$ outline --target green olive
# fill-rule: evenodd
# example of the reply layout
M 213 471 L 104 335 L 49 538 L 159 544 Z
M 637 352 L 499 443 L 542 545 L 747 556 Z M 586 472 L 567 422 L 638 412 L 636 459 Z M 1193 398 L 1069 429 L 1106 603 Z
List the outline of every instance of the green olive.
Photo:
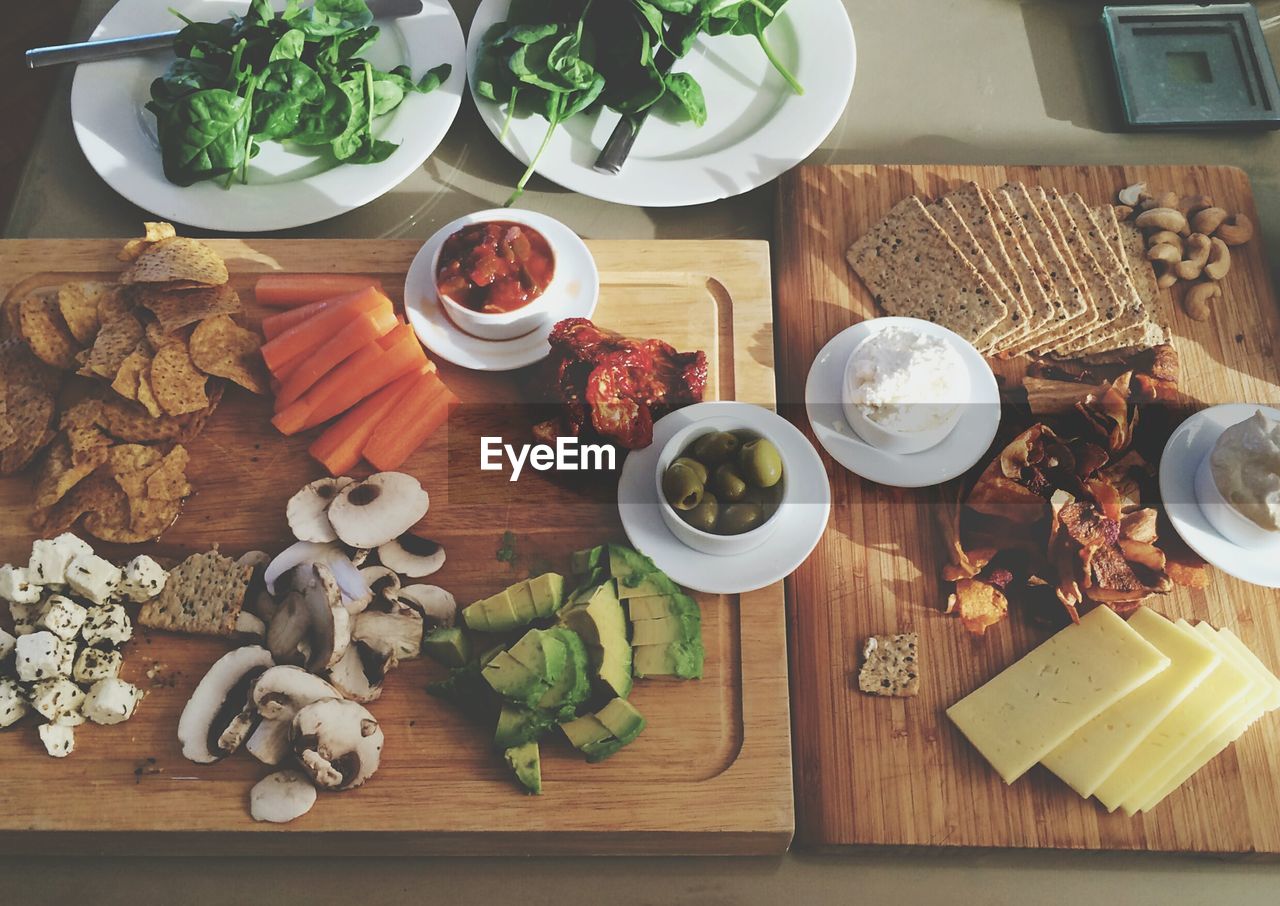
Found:
M 692 469 L 698 476 L 700 481 L 704 484 L 708 481 L 708 472 L 706 466 L 697 460 L 686 456 L 682 456 L 673 461 L 672 465 L 679 463 Z
M 678 510 L 690 510 L 697 506 L 701 500 L 704 492 L 704 485 L 696 471 L 681 463 L 673 462 L 663 473 L 662 485 L 663 493 L 668 503 Z
M 712 476 L 712 485 L 720 499 L 732 502 L 740 501 L 748 489 L 748 484 L 730 463 L 724 463 L 716 467 Z
M 708 466 L 715 465 L 728 461 L 737 453 L 741 444 L 738 437 L 728 432 L 711 432 L 700 437 L 693 443 L 692 450 L 694 457 Z
M 680 512 L 681 518 L 692 527 L 707 532 L 714 532 L 719 512 L 719 506 L 716 498 L 711 492 L 707 491 L 703 493 L 700 503 L 692 509 Z
M 756 438 L 744 444 L 739 454 L 739 462 L 742 474 L 748 482 L 757 487 L 764 488 L 774 487 L 781 479 L 783 468 L 780 454 L 774 444 L 765 438 Z
M 724 535 L 735 535 L 744 533 L 758 527 L 763 521 L 763 512 L 760 504 L 750 503 L 734 503 L 726 506 L 721 510 L 717 526 L 717 533 Z

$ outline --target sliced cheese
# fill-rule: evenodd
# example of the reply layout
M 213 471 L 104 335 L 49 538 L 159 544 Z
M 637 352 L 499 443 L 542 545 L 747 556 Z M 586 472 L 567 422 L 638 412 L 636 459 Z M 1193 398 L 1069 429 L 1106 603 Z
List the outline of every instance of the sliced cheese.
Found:
M 1161 769 L 1204 745 L 1203 734 L 1204 728 L 1223 715 L 1245 695 L 1251 684 L 1248 675 L 1225 657 L 1133 751 L 1093 792 L 1110 812 L 1131 799 Z M 1184 624 L 1178 624 L 1178 629 L 1193 637 L 1195 632 Z
M 1043 764 L 1083 797 L 1089 798 L 1098 787 L 1187 696 L 1223 660 L 1215 645 L 1181 629 L 1172 622 L 1144 606 L 1138 609 L 1128 620 L 1128 625 L 1170 660 L 1170 666 L 1087 723 L 1043 759 Z
M 1165 780 L 1155 794 L 1149 795 L 1136 811 L 1149 811 L 1239 738 L 1262 715 L 1276 708 L 1277 680 L 1255 655 L 1228 629 L 1213 630 L 1207 623 L 1196 624 L 1195 631 L 1205 640 L 1217 644 L 1225 657 L 1233 658 L 1235 664 L 1249 674 L 1255 685 L 1254 689 L 1235 706 L 1233 719 L 1223 722 L 1217 734 L 1212 736 Z
M 1008 784 L 1013 782 L 1089 721 L 1169 666 L 1170 660 L 1108 608 L 1102 605 L 1055 635 L 946 711 L 948 716 Z

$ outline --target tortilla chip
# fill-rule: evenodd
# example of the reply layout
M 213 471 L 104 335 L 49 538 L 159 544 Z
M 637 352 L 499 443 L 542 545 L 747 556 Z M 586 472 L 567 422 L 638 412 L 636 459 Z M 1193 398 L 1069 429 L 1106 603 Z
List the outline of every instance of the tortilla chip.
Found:
M 149 362 L 139 374 L 139 379 L 137 391 L 137 400 L 147 412 L 152 419 L 163 417 L 165 414 L 155 395 L 155 391 L 151 376 L 151 370 L 153 362 Z
M 229 276 L 224 262 L 210 247 L 194 239 L 174 236 L 160 239 L 143 250 L 121 274 L 119 279 L 121 284 L 154 283 L 181 284 L 191 286 L 218 286 L 226 283 Z
M 88 376 L 97 376 L 113 381 L 124 362 L 134 351 L 144 336 L 142 325 L 135 316 L 129 313 L 125 313 L 103 322 L 101 327 L 79 373 Z
M 37 470 L 34 508 L 44 510 L 56 505 L 71 490 L 94 471 L 101 462 L 86 462 L 78 466 L 74 461 L 71 446 L 66 437 L 57 437 L 49 447 Z M 101 450 L 101 461 L 106 460 L 106 448 Z
M 207 374 L 226 378 L 254 393 L 265 395 L 269 387 L 267 374 L 259 352 L 261 341 L 257 334 L 238 325 L 227 315 L 219 315 L 200 322 L 192 333 L 190 341 L 190 355 L 195 366 Z
M 135 260 L 154 244 L 163 240 L 176 237 L 176 230 L 172 225 L 166 222 L 144 222 L 144 237 L 139 239 L 130 239 L 117 254 L 117 259 L 122 261 L 131 262 Z
M 191 495 L 192 487 L 186 478 L 185 472 L 189 461 L 189 455 L 184 446 L 176 445 L 163 459 L 159 467 L 147 476 L 145 492 L 147 497 L 156 500 L 175 501 Z
M 78 467 L 88 465 L 95 467 L 107 460 L 107 451 L 112 445 L 111 439 L 96 426 L 72 426 L 63 431 L 68 444 L 72 464 Z
M 132 513 L 128 500 L 117 487 L 114 493 L 108 494 L 104 493 L 102 500 L 86 517 L 84 523 L 85 532 L 103 541 L 119 543 L 138 543 L 153 539 L 153 535 L 133 531 L 131 527 Z
M 76 368 L 76 354 L 81 348 L 70 331 L 59 310 L 56 290 L 48 290 L 35 293 L 22 300 L 19 312 L 20 332 L 34 355 L 46 364 L 65 370 Z
M 57 395 L 61 381 L 61 372 L 38 360 L 20 337 L 0 342 L 0 402 L 4 403 L 0 415 L 0 433 L 6 440 L 0 453 L 0 475 L 11 474 L 23 468 L 54 436 L 53 422 L 56 414 Z
M 112 389 L 126 399 L 138 400 L 140 377 L 151 363 L 151 357 L 144 349 L 140 348 L 134 350 L 122 363 L 116 375 L 111 384 Z
M 137 294 L 138 303 L 155 315 L 161 331 L 166 334 L 170 334 L 186 326 L 220 314 L 232 314 L 242 311 L 242 305 L 237 293 L 231 286 L 224 286 L 186 290 L 162 290 L 149 287 Z
M 101 324 L 99 310 L 109 306 L 103 302 L 104 297 L 119 293 L 119 288 L 112 284 L 89 281 L 79 281 L 63 284 L 57 291 L 58 308 L 71 334 L 81 346 L 91 346 Z
M 119 286 L 114 286 L 112 292 L 102 295 L 98 301 L 98 319 L 100 326 L 123 315 L 133 313 L 134 305 L 132 298 Z
M 149 321 L 146 326 L 145 331 L 146 340 L 153 351 L 158 350 L 164 346 L 173 343 L 185 342 L 190 334 L 190 330 L 181 328 L 173 332 L 166 331 L 158 321 Z
M 150 368 L 149 383 L 159 405 L 167 414 L 176 416 L 204 409 L 208 402 L 205 387 L 208 378 L 196 369 L 184 343 L 174 343 L 165 346 L 156 352 Z
M 145 538 L 158 536 L 177 518 L 183 498 L 193 490 L 186 479 L 185 471 L 189 458 L 186 449 L 179 445 L 163 456 L 153 447 L 135 444 L 127 444 L 111 448 L 107 468 L 126 495 L 128 512 L 127 533 Z M 127 529 L 113 511 L 109 524 L 116 530 Z
M 102 512 L 109 515 L 123 508 L 127 516 L 127 499 L 122 491 L 109 475 L 97 471 L 78 483 L 52 507 L 35 511 L 32 520 L 33 527 L 43 535 L 49 536 L 68 531 L 83 514 Z
M 957 581 L 954 592 L 949 599 L 946 612 L 958 614 L 964 628 L 971 633 L 980 636 L 984 634 L 987 628 L 1001 621 L 1008 615 L 1008 600 L 1002 591 L 995 586 L 977 579 L 966 578 Z

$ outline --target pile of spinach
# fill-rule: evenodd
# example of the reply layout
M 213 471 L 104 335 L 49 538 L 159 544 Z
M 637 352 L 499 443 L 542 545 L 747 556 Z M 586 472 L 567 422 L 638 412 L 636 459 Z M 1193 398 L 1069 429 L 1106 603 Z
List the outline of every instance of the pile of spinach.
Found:
M 289 0 L 283 12 L 274 13 L 269 0 L 252 0 L 245 14 L 219 23 L 186 20 L 173 45 L 177 59 L 151 86 L 151 99 L 146 106 L 156 117 L 165 177 L 183 187 L 202 180 L 226 177 L 227 186 L 237 174 L 244 183 L 248 161 L 258 153 L 260 141 L 272 140 L 328 149 L 337 160 L 354 164 L 384 161 L 398 146 L 373 137 L 373 119 L 394 110 L 408 93 L 433 91 L 449 76 L 450 67 L 442 64 L 415 82 L 407 65 L 384 73 L 360 56 L 376 40 L 378 29 L 364 0 L 318 0 L 304 10 L 299 0 Z
M 671 63 L 686 56 L 700 35 L 745 35 L 755 37 L 766 57 L 797 94 L 804 89 L 777 57 L 765 37 L 766 28 L 788 0 L 514 0 L 507 20 L 496 25 L 484 38 L 475 89 L 480 96 L 507 106 L 504 136 L 517 107 L 541 114 L 549 123 L 544 139 L 506 204 L 511 205 L 521 194 L 558 124 L 598 102 L 625 116 L 636 116 L 664 102 L 697 126 L 706 122 L 707 109 L 701 86 L 688 72 L 670 72 Z

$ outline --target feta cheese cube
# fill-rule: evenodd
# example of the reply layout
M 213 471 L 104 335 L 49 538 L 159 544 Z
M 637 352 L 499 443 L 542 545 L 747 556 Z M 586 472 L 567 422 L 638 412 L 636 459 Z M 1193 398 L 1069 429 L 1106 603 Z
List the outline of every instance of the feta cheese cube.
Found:
M 0 627 L 0 661 L 3 661 L 16 647 L 16 637 Z
M 26 567 L 9 565 L 0 566 L 0 597 L 11 602 L 21 604 L 33 604 L 38 603 L 42 595 L 42 586 L 31 581 L 29 572 Z
M 0 728 L 8 727 L 24 716 L 29 709 L 21 688 L 17 682 L 10 678 L 0 678 Z
M 49 597 L 36 621 L 36 629 L 48 630 L 64 640 L 74 639 L 78 634 L 87 617 L 88 610 L 69 598 L 56 594 Z
M 117 645 L 128 641 L 132 636 L 132 626 L 127 613 L 121 604 L 106 604 L 88 608 L 88 615 L 81 630 L 82 639 L 89 645 L 99 645 L 106 644 Z
M 44 724 L 38 727 L 39 736 L 48 754 L 53 757 L 58 758 L 66 757 L 74 751 L 74 731 L 71 726 L 50 724 Z
M 14 634 L 21 637 L 34 631 L 36 622 L 43 609 L 43 605 L 39 603 L 27 604 L 10 603 L 9 609 L 14 625 Z
M 81 554 L 92 555 L 92 549 L 87 543 L 70 533 L 64 533 L 53 539 L 41 539 L 33 542 L 31 556 L 28 568 L 28 577 L 31 582 L 42 585 L 67 585 L 66 568 L 72 559 Z
M 168 577 L 167 572 L 153 559 L 146 555 L 139 555 L 131 560 L 124 568 L 122 580 L 116 589 L 116 595 L 135 603 L 142 603 L 158 595 L 164 587 Z
M 96 723 L 104 725 L 112 725 L 126 721 L 132 716 L 137 704 L 142 699 L 142 692 L 134 685 L 118 678 L 113 677 L 100 680 L 92 686 L 86 696 L 81 710 L 84 716 Z
M 118 676 L 123 663 L 123 653 L 117 650 L 108 650 L 92 647 L 85 647 L 80 651 L 73 668 L 72 677 L 77 683 L 91 684 L 104 679 Z
M 34 682 L 62 675 L 62 667 L 65 662 L 64 642 L 50 631 L 38 631 L 19 637 L 16 642 L 15 665 L 18 679 L 25 682 Z
M 64 677 L 41 680 L 33 686 L 30 705 L 49 722 L 69 726 L 78 725 L 86 720 L 81 711 L 86 694 L 72 681 Z
M 67 582 L 73 591 L 96 604 L 103 604 L 116 589 L 122 578 L 122 570 L 106 559 L 90 553 L 77 555 L 67 565 L 65 571 Z

